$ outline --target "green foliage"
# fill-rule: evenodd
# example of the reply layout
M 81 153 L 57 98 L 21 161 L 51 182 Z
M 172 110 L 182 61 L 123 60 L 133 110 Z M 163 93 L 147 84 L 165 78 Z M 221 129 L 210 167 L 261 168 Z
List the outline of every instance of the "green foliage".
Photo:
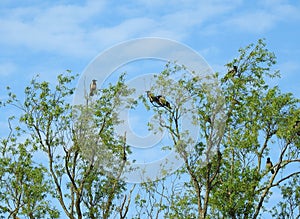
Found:
M 25 97 L 23 102 L 18 100 L 16 95 L 9 91 L 7 100 L 1 106 L 14 106 L 21 110 L 19 122 L 23 127 L 15 126 L 16 134 L 11 133 L 7 139 L 3 139 L 1 146 L 2 153 L 1 162 L 1 195 L 1 203 L 7 203 L 1 207 L 1 212 L 13 215 L 26 215 L 31 218 L 59 217 L 59 212 L 50 205 L 51 195 L 58 200 L 66 217 L 71 218 L 108 218 L 116 208 L 113 202 L 124 189 L 124 184 L 120 179 L 120 174 L 112 175 L 107 174 L 100 165 L 104 165 L 113 172 L 117 169 L 117 173 L 125 167 L 116 163 L 122 159 L 124 147 L 129 151 L 123 136 L 115 136 L 114 127 L 119 122 L 118 113 L 120 106 L 133 107 L 135 102 L 128 97 L 133 91 L 127 88 L 125 84 L 125 75 L 121 75 L 115 85 L 111 84 L 101 92 L 96 101 L 91 101 L 89 105 L 72 106 L 68 101 L 75 90 L 71 86 L 76 77 L 70 71 L 57 77 L 57 86 L 44 81 L 40 82 L 37 77 L 32 80 L 30 85 L 25 88 Z M 39 164 L 35 164 L 32 159 L 35 152 L 45 160 Z M 102 158 L 100 149 L 109 153 Z M 29 136 L 26 140 L 22 140 L 21 136 Z M 90 156 L 91 150 L 94 154 Z
M 103 218 L 130 218 L 231 218 L 258 218 L 264 213 L 269 213 L 275 218 L 299 218 L 299 182 L 300 126 L 296 125 L 300 118 L 299 100 L 289 93 L 282 93 L 278 86 L 271 87 L 267 84 L 271 78 L 279 77 L 279 71 L 274 70 L 276 59 L 275 55 L 267 49 L 264 39 L 240 49 L 238 57 L 227 64 L 228 72 L 221 79 L 219 74 L 197 76 L 183 65 L 168 63 L 163 71 L 156 75 L 154 84 L 150 90 L 155 94 L 164 96 L 172 107 L 152 106 L 143 94 L 140 98 L 147 110 L 153 110 L 154 118 L 149 125 L 149 129 L 155 132 L 166 131 L 171 138 L 171 142 L 162 146 L 163 150 L 175 150 L 184 162 L 183 167 L 168 177 L 168 170 L 160 170 L 167 176 L 161 180 L 141 184 L 130 189 L 121 179 L 121 174 L 127 164 L 126 156 L 131 152 L 126 142 L 126 132 L 120 136 L 115 135 L 115 126 L 122 122 L 119 117 L 120 110 L 134 107 L 137 101 L 129 97 L 135 91 L 127 87 L 124 73 L 120 76 L 117 82 L 101 89 L 93 97 L 84 96 L 85 104 L 73 106 L 68 102 L 74 92 L 72 85 L 76 77 L 69 72 L 58 76 L 56 85 L 41 81 L 36 76 L 24 92 L 24 101 L 20 101 L 14 93 L 7 86 L 8 98 L 0 103 L 1 107 L 16 107 L 20 113 L 8 119 L 8 136 L 0 141 L 0 211 L 1 217 L 25 216 L 31 218 Z M 271 209 L 267 209 L 266 204 L 272 197 L 275 188 L 281 191 L 282 199 Z M 265 168 L 266 157 L 271 157 L 274 173 Z M 62 211 L 58 212 L 51 202 L 53 196 L 59 203 Z M 42 159 L 38 164 L 36 158 Z
M 46 176 L 47 174 L 47 169 L 33 161 L 34 150 L 31 143 L 31 139 L 26 138 L 23 142 L 19 142 L 18 137 L 21 137 L 22 130 L 17 126 L 15 130 L 11 129 L 9 135 L 6 139 L 1 139 L 0 173 L 0 211 L 1 215 L 10 215 L 14 217 L 17 215 L 27 215 L 33 218 L 59 218 L 59 211 L 45 198 L 53 191 L 51 185 Z M 9 119 L 9 125 L 11 127 L 12 119 Z
M 299 217 L 299 212 L 300 192 L 299 184 L 300 182 L 300 175 L 293 177 L 289 182 L 280 187 L 281 189 L 282 196 L 282 200 L 278 202 L 278 206 L 274 206 L 271 211 L 273 217 L 290 219 Z
M 299 118 L 299 101 L 291 94 L 282 94 L 278 87 L 269 87 L 266 81 L 279 76 L 279 71 L 273 70 L 273 65 L 277 63 L 275 55 L 266 48 L 265 40 L 258 40 L 257 44 L 251 44 L 239 50 L 239 56 L 226 65 L 229 71 L 221 80 L 220 88 L 224 98 L 215 98 L 219 95 L 207 95 L 213 80 L 209 80 L 208 85 L 202 78 L 192 77 L 188 78 L 184 73 L 187 69 L 182 66 L 168 64 L 163 72 L 157 76 L 157 80 L 152 90 L 167 94 L 174 107 L 174 111 L 170 112 L 154 108 L 161 129 L 166 129 L 173 138 L 174 146 L 185 162 L 185 166 L 177 172 L 178 176 L 184 175 L 182 193 L 165 199 L 170 205 L 169 211 L 165 211 L 165 217 L 179 218 L 257 218 L 262 213 L 267 210 L 264 205 L 272 195 L 272 189 L 284 182 L 291 182 L 293 176 L 300 176 L 295 167 L 299 167 L 299 130 L 295 127 L 295 123 Z M 193 123 L 200 127 L 199 134 L 200 142 L 186 140 L 190 130 L 177 129 L 176 124 L 180 124 L 182 115 L 188 111 L 184 104 L 188 103 L 192 106 L 194 118 Z M 274 171 L 273 176 L 265 167 L 266 157 L 278 153 L 277 160 L 273 157 Z M 219 117 L 213 116 L 216 111 L 225 113 L 221 124 L 215 125 Z M 222 136 L 212 135 L 214 129 L 222 130 L 223 124 L 225 128 Z M 295 199 L 293 196 L 288 212 L 296 208 Z M 218 150 L 213 156 L 210 149 L 212 145 Z M 278 210 L 272 217 L 278 216 L 281 214 Z M 293 168 L 291 173 L 282 170 Z M 237 72 L 230 71 L 235 65 Z M 281 203 L 282 209 L 288 209 Z M 175 77 L 179 73 L 182 77 Z M 161 122 L 164 117 L 165 124 Z M 186 150 L 191 147 L 194 150 Z M 226 108 L 221 107 L 224 103 Z M 218 73 L 213 77 L 218 77 Z

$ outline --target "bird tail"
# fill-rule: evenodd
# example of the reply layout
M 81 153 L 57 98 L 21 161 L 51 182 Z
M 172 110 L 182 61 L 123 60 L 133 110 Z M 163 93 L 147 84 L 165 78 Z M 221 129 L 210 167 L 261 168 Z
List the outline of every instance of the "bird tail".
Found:
M 170 109 L 172 109 L 172 108 L 169 102 L 167 102 L 166 107 Z

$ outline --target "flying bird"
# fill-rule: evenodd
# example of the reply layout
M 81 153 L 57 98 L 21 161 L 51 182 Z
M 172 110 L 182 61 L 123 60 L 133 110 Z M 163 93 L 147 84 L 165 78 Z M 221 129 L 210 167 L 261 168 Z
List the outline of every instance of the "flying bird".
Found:
M 98 80 L 93 79 L 90 85 L 90 91 L 89 95 L 92 96 L 93 96 L 96 91 L 97 87 L 96 81 Z
M 268 157 L 266 163 L 267 170 L 268 168 L 270 170 L 273 175 L 274 173 L 273 165 L 270 159 L 270 157 Z

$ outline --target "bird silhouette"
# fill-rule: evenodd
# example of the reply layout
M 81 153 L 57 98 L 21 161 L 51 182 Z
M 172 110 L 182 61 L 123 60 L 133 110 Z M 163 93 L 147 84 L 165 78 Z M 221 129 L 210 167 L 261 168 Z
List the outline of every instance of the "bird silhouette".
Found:
M 270 159 L 270 157 L 268 157 L 266 163 L 267 170 L 268 168 L 270 170 L 273 175 L 274 173 L 273 165 Z
M 90 91 L 89 95 L 92 96 L 93 96 L 96 91 L 97 87 L 96 81 L 98 80 L 93 79 L 90 85 Z

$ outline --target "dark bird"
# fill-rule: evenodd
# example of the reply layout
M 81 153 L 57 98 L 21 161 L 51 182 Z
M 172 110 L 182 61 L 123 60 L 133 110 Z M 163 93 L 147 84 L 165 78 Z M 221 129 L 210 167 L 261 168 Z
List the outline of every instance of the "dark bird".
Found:
M 270 159 L 270 157 L 268 157 L 266 163 L 267 170 L 268 168 L 270 170 L 273 175 L 274 173 L 273 165 Z
M 229 71 L 228 72 L 225 76 L 224 79 L 224 81 L 226 81 L 230 78 L 234 77 L 236 74 L 238 70 L 238 68 L 235 64 L 233 67 L 234 68 Z
M 237 66 L 235 65 L 234 64 L 233 69 L 231 69 L 228 73 L 229 75 L 233 77 L 234 76 L 235 76 L 238 70 Z
M 93 79 L 90 85 L 90 91 L 89 95 L 92 96 L 93 96 L 96 91 L 97 87 L 96 81 L 98 80 Z
M 166 100 L 164 96 L 160 95 L 156 96 L 150 91 L 146 91 L 147 95 L 147 96 L 149 99 L 149 100 L 152 104 L 153 105 L 157 107 L 161 106 L 162 107 L 168 107 L 166 108 L 171 109 L 171 107 L 170 103 Z
M 125 162 L 127 161 L 126 146 L 126 133 L 125 131 L 124 138 L 123 153 L 122 159 L 124 163 Z
M 235 65 L 234 65 L 232 71 L 231 69 L 230 73 L 231 71 L 234 76 L 237 72 L 238 70 L 238 67 Z
M 127 160 L 126 148 L 124 144 L 123 149 L 123 154 L 122 159 L 125 163 Z
M 298 120 L 297 120 L 294 125 L 293 127 L 296 131 L 296 133 L 299 137 L 300 135 L 300 121 Z
M 154 95 L 151 91 L 146 91 L 147 95 L 147 96 L 149 99 L 149 100 L 152 104 L 155 103 L 159 104 L 159 102 L 158 97 Z
M 170 103 L 165 99 L 166 98 L 161 95 L 160 95 L 158 96 L 157 97 L 159 102 L 159 106 L 160 105 L 163 107 L 167 107 L 168 109 L 172 109 Z

